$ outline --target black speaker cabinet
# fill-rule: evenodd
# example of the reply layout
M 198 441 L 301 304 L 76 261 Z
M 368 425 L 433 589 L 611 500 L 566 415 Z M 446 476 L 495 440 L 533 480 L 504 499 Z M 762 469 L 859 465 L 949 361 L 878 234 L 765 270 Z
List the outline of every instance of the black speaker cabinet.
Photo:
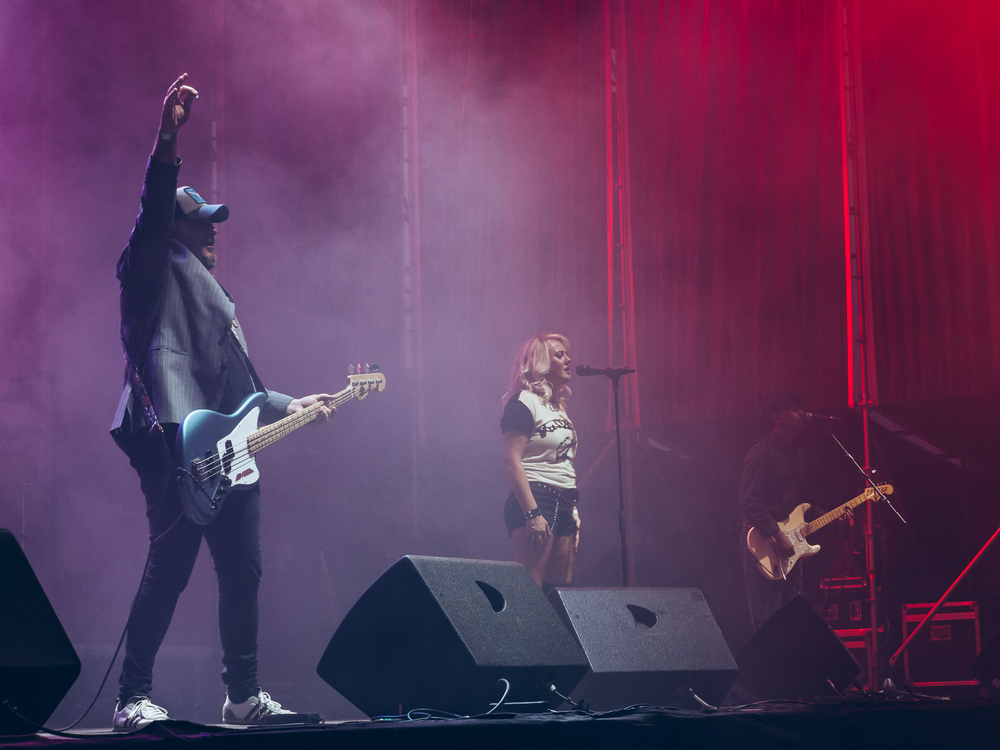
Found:
M 972 671 L 974 678 L 985 687 L 1000 692 L 1000 629 L 989 638 L 980 651 L 973 664 Z
M 588 671 L 586 657 L 533 580 L 520 564 L 406 555 L 390 568 L 358 599 L 333 636 L 317 668 L 319 676 L 370 717 L 403 713 L 416 708 L 431 708 L 464 715 L 482 714 L 504 694 L 499 678 L 510 681 L 509 701 L 551 700 L 550 683 L 566 695 Z
M 575 700 L 585 699 L 593 710 L 603 711 L 638 704 L 688 706 L 693 704 L 692 691 L 707 702 L 718 706 L 737 676 L 737 665 L 700 590 L 692 588 L 643 588 L 609 589 L 565 588 L 551 591 L 550 601 L 573 632 L 587 655 L 591 670 L 572 693 Z
M 861 673 L 862 669 L 836 633 L 804 597 L 798 596 L 785 604 L 761 625 L 737 656 L 740 671 L 738 681 L 763 699 L 780 699 L 811 698 L 830 691 L 829 681 L 841 692 Z
M 6 529 L 0 529 L 0 704 L 6 699 L 23 716 L 36 724 L 45 724 L 80 673 L 80 661 L 49 601 L 13 534 Z M 33 734 L 34 728 L 0 705 L 0 735 Z

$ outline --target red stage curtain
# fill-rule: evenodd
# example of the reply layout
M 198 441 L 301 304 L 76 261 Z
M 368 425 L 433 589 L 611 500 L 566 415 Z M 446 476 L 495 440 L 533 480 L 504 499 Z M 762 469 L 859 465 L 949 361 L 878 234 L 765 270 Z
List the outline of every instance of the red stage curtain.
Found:
M 773 2 L 711 3 L 700 0 L 632 0 L 626 3 L 631 184 L 640 403 L 645 424 L 754 413 L 764 397 L 779 389 L 802 392 L 816 407 L 844 404 L 847 400 L 845 275 L 836 22 L 836 1 L 777 0 Z
M 1000 7 L 994 0 L 957 0 L 947 3 L 924 0 L 886 0 L 876 3 L 861 3 L 872 267 L 879 393 L 881 402 L 997 393 L 1000 370 L 1000 298 L 997 221 L 1000 210 L 1000 149 L 996 141 L 1000 128 Z

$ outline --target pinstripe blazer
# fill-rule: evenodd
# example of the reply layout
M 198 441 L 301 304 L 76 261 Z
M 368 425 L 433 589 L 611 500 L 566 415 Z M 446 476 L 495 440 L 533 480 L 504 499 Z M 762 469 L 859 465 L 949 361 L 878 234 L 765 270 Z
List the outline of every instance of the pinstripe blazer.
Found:
M 180 160 L 172 167 L 150 159 L 145 176 L 140 211 L 129 241 L 118 261 L 122 331 L 129 353 L 140 372 L 160 423 L 180 423 L 189 412 L 198 409 L 217 409 L 222 398 L 230 349 L 229 332 L 232 328 L 246 352 L 246 342 L 235 320 L 235 305 L 229 295 L 194 254 L 172 237 L 175 197 Z M 119 445 L 145 424 L 143 410 L 126 377 L 124 389 L 112 426 L 112 433 Z M 260 419 L 269 423 L 283 417 L 291 397 L 267 390 L 268 398 Z

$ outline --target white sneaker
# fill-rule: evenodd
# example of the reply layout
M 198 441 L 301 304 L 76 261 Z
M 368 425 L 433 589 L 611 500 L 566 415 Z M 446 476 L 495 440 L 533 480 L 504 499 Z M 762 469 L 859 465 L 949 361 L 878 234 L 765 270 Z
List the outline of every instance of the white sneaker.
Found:
M 278 715 L 291 715 L 296 712 L 283 709 L 279 703 L 271 699 L 269 694 L 259 689 L 258 694 L 250 697 L 247 701 L 237 704 L 232 703 L 227 695 L 223 712 L 223 722 L 227 724 L 264 724 L 266 717 Z
M 134 696 L 124 706 L 119 702 L 114 713 L 113 722 L 113 732 L 127 732 L 140 729 L 155 721 L 159 721 L 169 719 L 167 711 L 161 707 L 154 704 L 146 697 Z

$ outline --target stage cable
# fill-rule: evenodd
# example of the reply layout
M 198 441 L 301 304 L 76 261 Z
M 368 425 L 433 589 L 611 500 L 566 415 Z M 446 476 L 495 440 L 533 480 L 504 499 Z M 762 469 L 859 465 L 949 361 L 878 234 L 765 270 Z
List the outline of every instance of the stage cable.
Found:
M 184 517 L 182 512 L 170 525 L 165 531 L 150 541 L 149 547 L 139 586 L 134 596 L 126 623 L 122 632 L 111 660 L 94 697 L 84 712 L 73 722 L 67 726 L 59 729 L 50 728 L 36 723 L 21 715 L 15 706 L 11 705 L 9 699 L 4 699 L 1 704 L 20 720 L 39 731 L 58 736 L 63 736 L 71 738 L 83 738 L 91 735 L 72 734 L 68 732 L 79 724 L 91 711 L 100 697 L 116 661 L 129 629 L 142 584 L 148 571 L 153 545 L 160 541 L 182 521 Z

